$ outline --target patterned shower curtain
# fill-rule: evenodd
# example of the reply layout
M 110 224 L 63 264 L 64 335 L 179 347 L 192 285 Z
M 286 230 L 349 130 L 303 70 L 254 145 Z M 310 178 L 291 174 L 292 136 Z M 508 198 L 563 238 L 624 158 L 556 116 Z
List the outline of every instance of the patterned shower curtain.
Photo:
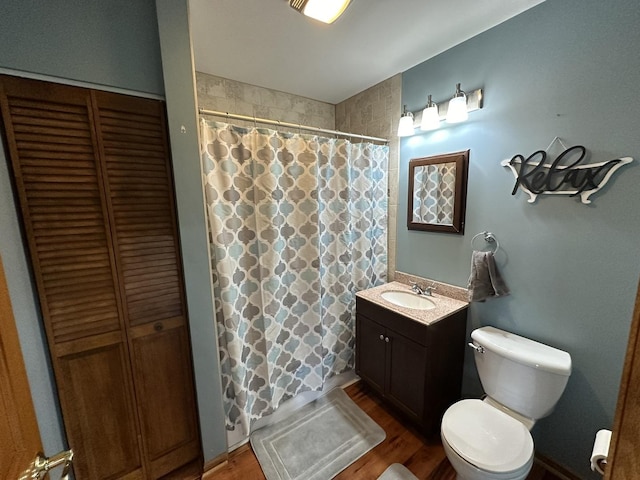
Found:
M 272 412 L 284 401 L 303 391 L 320 390 L 328 378 L 353 368 L 355 292 L 386 282 L 387 263 L 387 181 L 388 147 L 308 135 L 284 133 L 262 128 L 244 128 L 201 119 L 202 160 L 212 259 L 212 275 L 219 340 L 225 410 L 229 430 L 240 424 L 248 434 L 252 422 Z
M 447 225 L 452 225 L 454 218 L 454 201 L 456 170 L 455 161 L 443 164 L 419 166 L 415 168 L 414 175 L 413 210 L 412 214 L 414 222 Z

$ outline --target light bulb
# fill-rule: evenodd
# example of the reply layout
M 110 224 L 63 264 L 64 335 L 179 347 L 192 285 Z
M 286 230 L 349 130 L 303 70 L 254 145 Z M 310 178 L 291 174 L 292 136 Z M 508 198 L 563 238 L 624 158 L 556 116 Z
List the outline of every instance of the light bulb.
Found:
M 460 88 L 459 82 L 456 86 L 456 91 L 453 98 L 449 101 L 446 119 L 446 123 L 458 123 L 467 120 L 468 116 L 466 95 Z
M 398 127 L 398 131 L 397 135 L 400 137 L 410 136 L 414 134 L 414 118 L 412 112 L 407 112 L 405 104 L 404 108 L 403 113 L 400 119 Z
M 425 131 L 437 129 L 440 123 L 440 119 L 437 105 L 431 101 L 431 95 L 429 95 L 427 105 L 423 111 L 422 114 L 421 124 L 420 128 Z
M 350 0 L 309 0 L 303 10 L 303 14 L 310 17 L 325 23 L 330 24 L 332 23 L 343 13 L 350 3 Z

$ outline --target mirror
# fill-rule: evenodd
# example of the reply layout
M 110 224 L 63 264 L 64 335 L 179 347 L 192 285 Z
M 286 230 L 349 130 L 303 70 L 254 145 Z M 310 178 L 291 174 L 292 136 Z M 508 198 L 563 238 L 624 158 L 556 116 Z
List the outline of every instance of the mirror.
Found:
M 466 204 L 466 196 L 469 150 L 461 152 L 451 153 L 411 160 L 409 164 L 409 178 L 407 226 L 409 230 L 418 230 L 460 234 L 464 234 L 464 223 Z

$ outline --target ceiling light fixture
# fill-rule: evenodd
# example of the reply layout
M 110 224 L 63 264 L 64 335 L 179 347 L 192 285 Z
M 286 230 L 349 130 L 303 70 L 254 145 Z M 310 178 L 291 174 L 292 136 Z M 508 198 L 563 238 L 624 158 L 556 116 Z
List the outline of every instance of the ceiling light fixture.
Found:
M 456 83 L 456 90 L 454 95 L 449 102 L 446 118 L 446 123 L 457 123 L 462 122 L 468 119 L 467 98 L 466 93 L 460 89 L 460 83 Z
M 400 137 L 410 136 L 414 134 L 414 117 L 412 113 L 406 111 L 406 105 L 404 105 L 404 109 L 399 122 L 397 135 Z
M 328 24 L 333 23 L 346 9 L 350 3 L 350 0 L 289 0 L 289 5 L 299 12 L 307 16 Z
M 438 111 L 438 106 L 432 100 L 432 95 L 428 95 L 428 99 L 427 104 L 422 114 L 421 125 L 420 129 L 425 131 L 437 129 L 440 123 L 440 119 Z

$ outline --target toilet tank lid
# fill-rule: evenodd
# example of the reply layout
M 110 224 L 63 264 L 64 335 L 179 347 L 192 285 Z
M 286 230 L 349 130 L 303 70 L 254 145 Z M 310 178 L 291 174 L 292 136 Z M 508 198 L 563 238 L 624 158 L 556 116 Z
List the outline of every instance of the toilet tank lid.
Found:
M 471 335 L 473 340 L 484 348 L 513 361 L 519 363 L 556 374 L 567 376 L 571 374 L 572 363 L 570 354 L 558 349 L 494 327 L 486 326 L 473 331 Z

